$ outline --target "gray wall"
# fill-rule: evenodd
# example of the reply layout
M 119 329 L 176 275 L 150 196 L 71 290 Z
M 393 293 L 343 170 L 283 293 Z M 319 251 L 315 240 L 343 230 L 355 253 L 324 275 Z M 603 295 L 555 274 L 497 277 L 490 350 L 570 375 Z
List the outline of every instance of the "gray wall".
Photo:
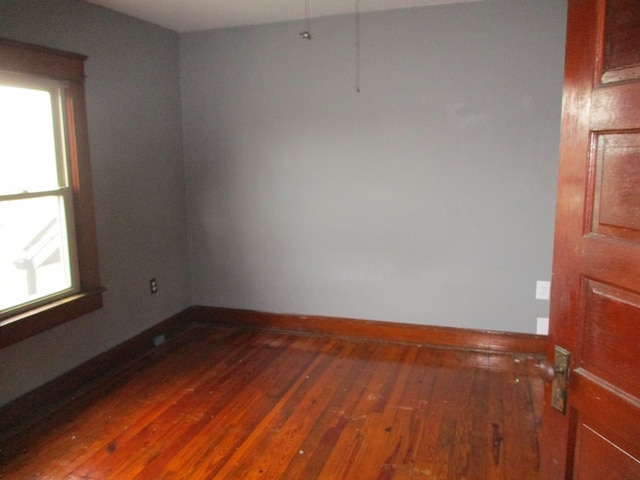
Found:
M 361 94 L 354 91 L 354 17 L 344 16 L 312 21 L 312 42 L 297 37 L 305 24 L 298 22 L 185 34 L 181 36 L 181 59 L 184 144 L 193 303 L 253 309 L 534 333 L 537 316 L 547 316 L 548 302 L 534 300 L 535 281 L 550 279 L 566 13 L 565 0 L 488 0 L 479 2 L 362 15 Z
M 536 316 L 546 315 L 548 304 L 533 299 L 535 280 L 550 276 L 566 0 L 501 0 L 362 15 L 362 93 L 354 93 L 353 16 L 313 20 L 311 43 L 298 38 L 302 22 L 179 35 L 78 0 L 0 0 L 0 36 L 88 54 L 87 100 L 101 270 L 107 290 L 104 309 L 0 351 L 0 404 L 5 403 L 193 304 L 212 305 L 525 332 L 534 331 Z M 156 276 L 161 291 L 152 297 L 148 292 L 148 279 Z
M 102 283 L 109 288 L 104 297 L 105 305 L 102 310 L 22 342 L 0 350 L 0 405 L 131 337 L 190 305 L 184 198 L 178 34 L 83 2 L 71 0 L 0 0 L 0 36 L 82 53 L 90 56 L 86 64 L 88 116 Z M 158 278 L 160 293 L 150 296 L 148 284 L 151 277 Z

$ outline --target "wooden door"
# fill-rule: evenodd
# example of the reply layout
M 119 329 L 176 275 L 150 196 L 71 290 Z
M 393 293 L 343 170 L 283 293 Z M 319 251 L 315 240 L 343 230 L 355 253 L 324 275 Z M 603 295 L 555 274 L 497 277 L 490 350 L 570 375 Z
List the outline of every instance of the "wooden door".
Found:
M 571 353 L 565 414 L 551 406 L 551 385 L 547 384 L 541 446 L 541 480 L 571 479 L 590 480 L 614 480 L 640 479 L 640 0 L 569 0 L 558 198 L 551 299 L 550 347 L 548 361 L 553 362 L 554 346 L 559 345 Z

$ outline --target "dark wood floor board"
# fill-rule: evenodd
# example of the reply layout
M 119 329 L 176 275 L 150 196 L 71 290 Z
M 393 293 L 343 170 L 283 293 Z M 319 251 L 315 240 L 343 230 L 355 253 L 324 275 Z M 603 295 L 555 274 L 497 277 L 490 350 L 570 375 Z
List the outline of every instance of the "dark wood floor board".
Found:
M 56 459 L 64 458 L 63 470 L 67 471 L 73 463 L 79 462 L 96 451 L 102 443 L 107 444 L 121 426 L 117 418 L 135 419 L 136 415 L 144 416 L 148 410 L 141 408 L 141 402 L 132 402 L 131 398 L 143 399 L 159 394 L 143 382 L 137 381 L 140 376 L 146 375 L 147 369 L 153 364 L 169 363 L 162 371 L 163 388 L 160 392 L 169 391 L 172 380 L 187 385 L 190 380 L 179 375 L 171 376 L 169 372 L 178 371 L 184 354 L 195 351 L 204 340 L 186 335 L 175 342 L 167 345 L 165 354 L 160 353 L 143 357 L 134 363 L 123 367 L 116 375 L 108 376 L 86 391 L 75 396 L 54 415 L 49 416 L 37 425 L 9 441 L 0 441 L 0 462 L 5 458 L 11 458 L 15 468 L 22 464 L 29 465 L 36 462 L 48 465 L 48 470 L 51 475 L 56 476 Z M 207 336 L 203 349 L 238 333 L 230 330 L 221 330 Z M 188 348 L 177 348 L 180 344 Z
M 410 351 L 407 347 L 385 346 L 377 351 L 370 361 L 375 368 L 358 402 L 351 411 L 345 411 L 348 422 L 338 439 L 334 450 L 328 459 L 320 474 L 322 478 L 340 479 L 352 476 L 354 471 L 358 471 L 362 460 L 363 452 L 370 440 L 367 438 L 370 432 L 378 431 L 379 418 L 384 409 L 395 383 L 398 374 Z
M 358 343 L 353 345 L 354 349 L 350 358 L 345 358 L 341 364 L 340 375 L 328 380 L 337 384 L 337 388 L 322 413 L 317 419 L 300 446 L 300 455 L 294 457 L 282 475 L 283 479 L 319 478 L 321 472 L 329 457 L 335 449 L 336 445 L 346 426 L 351 420 L 351 415 L 369 382 L 374 370 L 374 365 L 371 359 L 382 346 L 375 343 Z
M 423 391 L 421 382 L 425 376 L 425 364 L 419 362 L 413 363 L 425 350 L 420 348 L 414 357 L 408 357 L 412 362 L 405 365 L 409 368 L 403 368 L 397 378 L 399 388 L 395 388 L 379 424 L 375 427 L 373 436 L 381 436 L 381 441 L 371 441 L 366 445 L 370 448 L 365 448 L 364 464 L 367 457 L 385 459 L 381 466 L 369 466 L 371 478 L 410 478 L 415 464 L 415 454 L 421 438 L 416 434 L 419 411 L 419 405 Z
M 522 464 L 526 470 L 539 469 L 538 434 L 529 379 L 524 378 L 519 374 L 514 376 L 515 389 L 514 390 L 515 414 L 524 421 L 517 423 L 517 431 L 519 435 L 520 443 L 526 445 L 526 448 L 519 447 Z
M 455 447 L 455 417 L 453 417 L 451 408 L 458 399 L 460 386 L 458 377 L 460 370 L 453 365 L 453 357 L 459 354 L 453 354 L 445 350 L 440 356 L 438 368 L 433 374 L 433 393 L 428 404 L 425 405 L 424 432 L 420 447 L 416 457 L 416 477 L 421 478 L 441 478 L 446 479 L 447 465 Z
M 533 374 L 527 377 L 529 391 L 535 424 L 536 430 L 536 446 L 537 444 L 536 454 L 539 454 L 539 439 L 541 438 L 542 428 L 542 418 L 544 402 L 544 394 L 545 386 L 543 382 L 540 382 Z
M 437 441 L 437 451 L 433 468 L 437 478 L 452 480 L 466 477 L 469 469 L 470 431 L 470 423 L 469 414 L 471 398 L 471 389 L 474 371 L 464 367 L 457 369 L 444 369 L 442 373 L 447 379 L 448 386 L 442 390 L 442 396 L 437 398 L 441 402 L 442 416 L 441 425 Z
M 509 480 L 512 478 L 507 476 L 508 470 L 516 467 L 508 465 L 503 451 L 504 441 L 504 436 L 503 434 L 506 420 L 505 413 L 505 395 L 508 391 L 511 385 L 505 385 L 507 378 L 505 375 L 492 375 L 489 379 L 489 417 L 492 422 L 492 460 L 488 466 L 488 478 L 499 480 Z
M 503 422 L 501 433 L 504 438 L 502 443 L 501 454 L 506 478 L 522 478 L 523 471 L 526 467 L 522 453 L 521 445 L 526 442 L 526 438 L 523 433 L 520 423 Z M 510 383 L 514 388 L 503 388 L 503 397 L 504 419 L 518 416 L 521 412 L 520 406 L 514 403 L 518 397 L 516 390 L 519 390 L 522 386 L 521 382 L 515 383 L 514 375 L 505 374 L 505 383 Z
M 416 460 L 421 443 L 424 439 L 422 435 L 425 424 L 424 420 L 427 414 L 427 407 L 431 400 L 436 376 L 438 369 L 438 357 L 434 358 L 432 349 L 426 348 L 420 348 L 412 365 L 403 390 L 401 399 L 395 404 L 389 406 L 395 410 L 395 415 L 392 421 L 386 429 L 385 439 L 387 456 L 377 478 L 412 479 L 417 474 L 416 467 Z
M 317 357 L 319 348 L 327 340 L 314 338 L 290 336 L 291 347 L 286 349 L 286 355 L 281 355 L 265 370 L 261 372 L 236 393 L 236 397 L 243 400 L 229 402 L 203 426 L 196 436 L 186 443 L 177 454 L 167 465 L 168 470 L 179 472 L 182 477 L 175 478 L 208 478 L 216 475 L 237 449 L 243 444 L 263 418 L 273 409 Z
M 403 429 L 408 427 L 410 422 L 401 420 L 403 410 L 399 408 L 405 404 L 403 396 L 418 351 L 416 347 L 405 348 L 406 353 L 398 363 L 398 367 L 385 383 L 385 387 L 376 394 L 381 396 L 373 400 L 377 406 L 366 417 L 362 426 L 359 430 L 358 434 L 362 435 L 362 443 L 355 456 L 353 462 L 342 478 L 353 478 L 356 473 L 364 478 L 377 478 L 382 474 L 389 474 L 393 472 L 400 456 L 406 448 L 406 443 L 402 443 L 407 432 Z M 377 458 L 379 462 L 371 462 L 370 458 Z M 405 416 L 404 420 L 408 420 Z
M 537 445 L 543 386 L 540 380 L 532 376 L 531 359 L 525 355 L 494 354 L 324 336 L 200 325 L 192 328 L 156 350 L 86 389 L 50 416 L 21 433 L 0 438 L 0 479 L 134 479 L 145 480 L 266 479 L 461 480 L 533 480 L 537 475 Z M 494 462 L 494 441 L 501 449 Z
M 215 476 L 221 479 L 281 478 L 283 472 L 294 457 L 304 451 L 300 448 L 305 436 L 328 402 L 329 398 L 334 395 L 337 386 L 335 382 L 326 381 L 338 373 L 341 361 L 337 356 L 345 346 L 342 342 L 329 340 L 326 347 L 297 381 L 266 416 L 262 419 L 253 431 L 229 459 L 223 468 Z
M 420 407 L 428 402 L 432 392 L 431 388 L 432 384 L 429 380 L 430 376 L 434 375 L 437 367 L 432 364 L 434 358 L 427 358 L 424 354 L 431 354 L 430 349 L 419 348 L 416 352 L 415 357 L 411 357 L 408 370 L 403 368 L 403 374 L 398 376 L 398 383 L 402 385 L 402 389 L 396 389 L 397 398 L 391 397 L 387 405 L 382 423 L 384 433 L 378 428 L 377 434 L 382 440 L 369 442 L 375 447 L 368 449 L 366 456 L 384 459 L 382 464 L 374 467 L 369 474 L 371 478 L 384 479 L 410 479 L 414 477 L 416 453 L 419 447 L 421 439 L 421 420 L 425 415 L 425 410 Z
M 470 434 L 472 447 L 469 452 L 467 480 L 485 480 L 488 467 L 492 459 L 492 420 L 489 415 L 489 401 L 490 397 L 489 386 L 489 380 L 492 375 L 496 375 L 495 372 L 484 369 L 476 369 L 474 372 L 473 382 L 470 395 L 471 404 L 469 412 L 470 416 L 470 425 L 471 429 Z
M 323 378 L 319 377 L 313 380 L 318 383 L 320 388 L 326 388 L 327 383 L 331 383 L 335 384 L 335 380 L 331 377 L 327 376 Z M 370 362 L 376 363 L 380 362 L 379 356 L 380 352 L 380 348 L 379 350 L 375 352 L 373 356 L 373 360 L 370 359 Z M 267 469 L 268 474 L 266 478 L 279 478 L 279 476 L 273 476 L 277 471 L 273 472 L 271 468 Z M 299 451 L 304 451 L 301 446 L 299 449 L 292 449 L 289 454 L 294 458 L 296 451 L 299 455 Z M 330 397 L 326 396 L 322 398 L 322 401 L 326 403 Z M 234 477 L 233 472 L 226 478 L 239 478 L 241 477 L 235 476 Z M 250 472 L 243 472 L 245 476 L 242 476 L 241 478 L 253 478 L 246 476 Z M 293 428 L 297 428 L 295 424 L 290 426 Z M 333 390 L 330 386 L 328 390 Z M 349 412 L 346 412 L 346 415 L 349 415 Z M 331 393 L 330 391 L 326 393 Z
M 156 382 L 141 382 L 146 386 L 141 392 L 119 392 L 119 397 L 127 399 L 120 409 L 111 412 L 111 419 L 126 419 L 126 426 L 119 422 L 100 422 L 93 419 L 87 420 L 87 425 L 94 425 L 94 431 L 100 433 L 91 444 L 88 438 L 83 438 L 87 447 L 87 454 L 74 461 L 74 474 L 80 477 L 90 474 L 95 470 L 101 471 L 108 475 L 113 473 L 112 465 L 120 465 L 129 462 L 150 449 L 137 450 L 135 446 L 153 444 L 167 432 L 174 434 L 173 427 L 182 421 L 184 416 L 180 407 L 189 402 L 193 397 L 193 393 L 207 380 L 214 381 L 224 369 L 211 368 L 210 365 L 224 365 L 251 354 L 250 350 L 240 348 L 228 349 L 226 345 L 251 338 L 247 333 L 226 338 L 229 343 L 200 341 L 196 348 L 189 349 L 192 355 L 186 356 L 180 355 L 175 358 L 171 355 L 150 359 L 151 365 L 143 370 L 139 371 L 137 375 L 161 379 Z M 192 357 L 206 357 L 208 361 L 194 364 L 192 368 L 185 370 L 184 366 Z M 171 417 L 170 428 L 162 429 L 162 418 Z M 96 405 L 95 410 L 103 409 L 103 405 Z M 132 379 L 131 383 L 139 383 L 138 378 Z
M 535 450 L 537 446 L 535 421 L 530 401 L 528 382 L 519 375 L 513 373 L 504 373 L 507 377 L 505 384 L 513 388 L 503 388 L 503 397 L 505 413 L 505 418 L 521 418 L 522 422 L 505 422 L 503 426 L 503 451 L 505 470 L 507 478 L 525 478 L 528 472 L 538 468 L 537 460 L 538 456 Z
M 519 427 L 523 435 L 522 440 L 528 444 L 527 448 L 522 450 L 522 454 L 524 457 L 527 465 L 536 470 L 540 469 L 539 459 L 538 430 L 539 426 L 536 420 L 536 413 L 534 403 L 534 397 L 529 379 L 518 376 L 519 384 L 520 388 L 517 389 L 516 401 L 521 404 L 520 415 L 526 419 L 526 422 L 521 422 Z M 542 405 L 542 397 L 540 397 L 540 402 Z
M 435 445 L 433 441 L 437 438 L 438 432 L 436 423 L 430 418 L 437 386 L 438 376 L 441 366 L 443 357 L 447 354 L 446 350 L 437 351 L 427 348 L 420 350 L 414 375 L 416 379 L 415 388 L 411 390 L 412 395 L 409 400 L 405 400 L 405 407 L 415 407 L 412 412 L 410 436 L 411 440 L 411 447 L 407 452 L 404 464 L 411 464 L 410 471 L 396 470 L 394 478 L 407 478 L 411 479 L 430 478 L 430 473 L 425 477 L 424 465 L 421 461 L 426 458 L 432 458 L 435 454 Z
M 455 448 L 452 456 L 447 463 L 450 467 L 449 477 L 452 479 L 458 479 L 462 478 L 467 479 L 477 478 L 475 467 L 471 462 L 471 452 L 489 447 L 478 443 L 482 439 L 474 436 L 473 427 L 473 403 L 475 402 L 474 393 L 482 395 L 473 389 L 476 384 L 477 369 L 470 369 L 466 368 L 461 370 L 461 374 L 458 379 L 458 395 L 455 406 L 452 409 L 452 414 L 456 419 L 455 437 L 454 442 Z
M 152 479 L 159 471 L 162 475 L 163 469 L 182 448 L 184 443 L 193 440 L 215 415 L 228 404 L 233 401 L 237 393 L 281 355 L 283 349 L 275 348 L 254 349 L 256 343 L 252 334 L 249 340 L 237 345 L 227 345 L 222 348 L 228 353 L 221 362 L 210 356 L 197 360 L 207 367 L 208 373 L 197 380 L 182 399 L 176 402 L 153 422 L 140 431 L 138 435 L 130 440 L 131 445 L 142 443 L 149 444 L 150 448 L 142 450 L 127 460 L 119 460 L 113 456 L 107 460 L 119 468 L 118 473 L 132 476 L 136 474 L 147 475 Z M 121 449 L 125 454 L 129 451 L 128 444 L 123 444 Z M 284 337 L 280 337 L 274 342 L 281 342 Z
M 151 386 L 155 388 L 165 388 L 171 393 L 169 401 L 161 401 L 160 396 L 145 406 L 146 415 L 131 420 L 124 431 L 107 439 L 91 458 L 74 470 L 74 474 L 80 477 L 87 475 L 96 468 L 116 478 L 125 478 L 125 475 L 132 476 L 150 468 L 152 461 L 159 461 L 160 454 L 170 455 L 173 448 L 179 446 L 181 441 L 192 439 L 206 423 L 206 419 L 233 399 L 233 392 L 244 386 L 250 377 L 259 373 L 282 353 L 281 349 L 268 349 L 256 350 L 251 347 L 255 334 L 246 331 L 243 336 L 233 337 L 230 344 L 212 344 L 209 349 L 194 352 L 193 357 L 201 357 L 192 369 L 185 370 L 184 365 L 188 358 L 174 368 L 174 372 L 183 377 L 184 381 L 169 387 Z M 221 394 L 212 398 L 210 385 L 216 385 Z M 166 366 L 159 364 L 160 379 L 166 374 Z M 239 364 L 243 367 L 241 373 L 236 369 Z M 136 449 L 140 445 L 149 445 L 143 449 Z
M 428 469 L 432 463 L 436 453 L 436 441 L 439 430 L 439 423 L 433 419 L 434 407 L 434 397 L 437 397 L 437 390 L 439 386 L 439 374 L 443 358 L 447 352 L 446 350 L 436 351 L 438 350 L 425 349 L 420 352 L 419 361 L 422 357 L 427 359 L 427 363 L 420 361 L 417 370 L 420 376 L 419 387 L 416 392 L 416 407 L 415 414 L 412 419 L 412 423 L 417 439 L 412 453 L 413 469 L 410 478 L 425 478 L 424 474 L 430 477 L 433 473 Z

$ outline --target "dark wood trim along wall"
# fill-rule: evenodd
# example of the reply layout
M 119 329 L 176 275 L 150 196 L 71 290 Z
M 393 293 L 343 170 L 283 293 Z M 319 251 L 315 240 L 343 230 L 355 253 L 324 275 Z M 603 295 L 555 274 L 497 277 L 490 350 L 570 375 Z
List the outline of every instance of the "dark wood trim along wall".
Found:
M 270 313 L 230 308 L 193 306 L 175 315 L 124 343 L 117 346 L 0 408 L 0 432 L 9 433 L 43 417 L 61 405 L 64 401 L 105 375 L 121 368 L 154 348 L 154 339 L 161 335 L 168 339 L 180 334 L 195 322 L 218 324 L 222 326 L 295 332 L 302 334 L 354 337 L 370 340 L 393 343 L 405 343 L 501 353 L 524 353 L 543 356 L 546 348 L 546 337 L 536 335 L 430 326 L 343 318 Z
M 98 379 L 121 368 L 154 348 L 154 338 L 160 335 L 170 338 L 184 331 L 190 323 L 191 308 L 175 315 L 129 340 L 93 358 L 64 374 L 12 401 L 0 408 L 0 432 L 7 435 L 17 428 L 21 428 L 57 409 L 60 405 L 83 389 L 91 385 Z
M 282 314 L 229 308 L 197 306 L 192 309 L 193 320 L 205 321 L 249 327 L 349 337 L 359 337 L 364 339 L 415 344 L 496 352 L 544 354 L 546 350 L 546 336 L 505 332 L 490 331 L 400 323 L 319 316 L 309 316 L 290 314 Z

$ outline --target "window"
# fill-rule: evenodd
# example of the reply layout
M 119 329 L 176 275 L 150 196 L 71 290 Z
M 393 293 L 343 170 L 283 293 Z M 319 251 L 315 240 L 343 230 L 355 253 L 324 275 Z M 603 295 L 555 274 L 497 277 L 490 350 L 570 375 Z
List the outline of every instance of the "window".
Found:
M 99 280 L 88 149 L 84 95 L 84 56 L 4 40 L 0 40 L 0 346 L 8 345 L 102 307 L 102 289 Z
M 2 173 L 0 180 L 0 314 L 17 312 L 78 291 L 74 238 L 72 193 L 69 187 L 63 112 L 64 86 L 62 82 L 11 76 L 0 74 L 0 166 Z

